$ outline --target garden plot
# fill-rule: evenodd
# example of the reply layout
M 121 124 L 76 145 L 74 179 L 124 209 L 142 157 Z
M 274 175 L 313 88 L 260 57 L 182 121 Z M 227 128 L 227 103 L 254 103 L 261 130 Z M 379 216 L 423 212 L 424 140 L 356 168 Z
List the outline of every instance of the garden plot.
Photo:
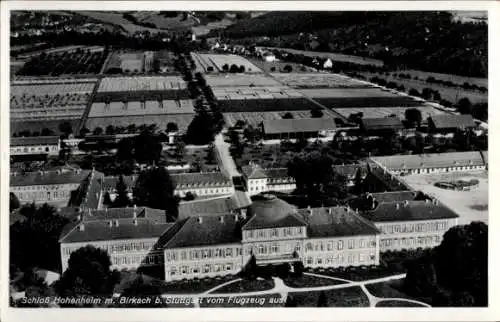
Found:
M 218 103 L 223 113 L 246 112 L 269 112 L 278 111 L 282 112 L 311 110 L 321 108 L 319 105 L 305 98 L 283 98 L 281 99 L 258 99 L 220 100 Z
M 184 80 L 179 76 L 146 76 L 142 77 L 110 77 L 102 79 L 99 87 L 98 92 L 116 92 L 157 91 L 180 90 L 185 89 L 187 86 Z
M 237 86 L 233 87 L 229 87 L 217 88 L 212 89 L 213 93 L 217 100 L 235 100 L 258 99 L 274 99 L 295 98 L 304 96 L 296 90 L 281 86 L 282 87 L 244 87 Z
M 334 108 L 333 110 L 339 114 L 347 118 L 352 114 L 363 113 L 363 117 L 368 118 L 378 118 L 387 117 L 393 115 L 397 116 L 401 119 L 405 119 L 405 111 L 409 108 L 405 107 L 351 107 L 347 108 Z M 422 118 L 425 119 L 430 116 L 441 114 L 446 114 L 447 112 L 437 109 L 432 106 L 428 105 L 423 105 L 419 106 L 415 106 L 416 109 L 420 110 L 422 114 Z
M 205 75 L 205 79 L 208 85 L 213 88 L 220 87 L 270 87 L 283 86 L 280 82 L 270 77 L 263 75 L 234 74 L 221 74 L 217 75 Z
M 283 84 L 287 85 L 294 88 L 367 88 L 372 87 L 372 85 L 343 75 L 328 73 L 273 73 L 270 75 Z
M 208 54 L 192 53 L 193 60 L 195 61 L 197 71 L 207 73 L 205 72 L 210 72 L 209 67 L 215 72 L 223 72 L 223 65 L 228 65 L 229 68 L 232 65 L 240 66 L 244 66 L 245 70 L 245 73 L 261 73 L 262 71 L 257 67 L 246 59 L 240 56 L 231 54 L 227 55 L 223 54 Z
M 190 100 L 183 100 L 177 101 L 173 100 L 153 101 L 149 101 L 142 102 L 137 101 L 123 102 L 112 102 L 108 104 L 102 103 L 93 103 L 89 115 L 90 118 L 101 117 L 125 117 L 129 116 L 150 115 L 181 114 L 193 114 L 195 113 L 192 101 Z
M 245 123 L 254 127 L 258 126 L 264 121 L 283 119 L 283 117 L 286 113 L 290 113 L 294 119 L 298 119 L 311 118 L 311 110 L 303 110 L 301 111 L 292 111 L 258 112 L 246 112 L 228 113 L 224 113 L 224 119 L 227 125 L 230 127 L 234 126 L 239 120 L 244 121 Z M 323 114 L 322 118 L 333 118 L 337 115 L 328 110 L 322 110 Z
M 459 224 L 467 224 L 473 221 L 482 221 L 488 223 L 488 172 L 480 170 L 469 170 L 471 171 L 454 172 L 434 174 L 422 175 L 413 174 L 402 177 L 402 179 L 413 188 L 434 197 L 448 207 L 460 215 Z M 435 186 L 435 183 L 445 181 L 468 180 L 475 179 L 479 180 L 479 186 L 468 191 L 459 191 L 443 189 Z
M 366 98 L 364 97 L 373 98 L 398 98 L 403 97 L 406 99 L 412 99 L 407 96 L 403 96 L 396 94 L 389 90 L 383 90 L 379 88 L 315 88 L 311 89 L 299 89 L 299 91 L 305 95 L 314 98 Z

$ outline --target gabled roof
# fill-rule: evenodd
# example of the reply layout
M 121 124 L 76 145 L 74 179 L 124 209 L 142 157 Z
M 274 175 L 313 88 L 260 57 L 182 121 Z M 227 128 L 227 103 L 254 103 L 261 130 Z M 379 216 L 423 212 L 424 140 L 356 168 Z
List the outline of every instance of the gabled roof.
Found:
M 251 217 L 243 227 L 244 230 L 264 229 L 269 228 L 306 226 L 306 224 L 301 217 L 297 215 L 297 209 L 293 206 L 282 200 L 272 195 L 262 195 L 258 196 L 255 196 L 252 204 L 249 209 L 248 213 Z
M 300 209 L 299 213 L 307 224 L 308 238 L 318 238 L 335 237 L 361 235 L 373 235 L 381 233 L 374 225 L 363 218 L 348 207 L 333 207 L 329 208 L 322 208 Z
M 166 241 L 164 247 L 167 248 L 175 248 L 201 246 L 206 246 L 226 244 L 241 243 L 241 222 L 235 218 L 235 215 L 222 215 L 220 216 L 191 217 L 185 219 L 181 222 L 177 232 Z
M 176 189 L 180 189 L 194 187 L 225 187 L 232 186 L 232 181 L 220 172 L 206 172 L 202 173 L 188 173 L 172 174 L 170 175 L 175 185 Z
M 182 202 L 180 203 L 178 208 L 179 218 L 185 218 L 197 216 L 216 215 L 221 215 L 230 214 L 232 211 L 250 206 L 251 202 L 245 192 L 236 191 L 232 196 L 225 196 L 206 199 L 196 199 L 192 201 Z
M 439 203 L 436 204 L 428 200 L 422 200 L 418 201 L 412 200 L 414 201 L 402 202 L 382 202 L 372 211 L 366 212 L 364 215 L 365 218 L 373 222 L 387 222 L 410 221 L 428 220 L 449 219 L 460 217 L 455 212 L 443 205 Z
M 415 191 L 395 191 L 391 192 L 387 192 L 373 193 L 369 194 L 379 203 L 386 202 L 395 202 L 400 201 L 398 202 L 409 201 L 414 200 L 418 195 L 419 192 Z
M 361 120 L 362 126 L 365 130 L 400 130 L 404 128 L 404 127 L 401 121 L 398 117 L 385 117 L 381 118 L 364 118 Z
M 22 146 L 43 145 L 58 145 L 59 143 L 59 137 L 57 136 L 40 136 L 36 137 L 11 137 L 10 142 L 10 146 Z
M 102 190 L 102 186 L 104 175 L 98 171 L 92 170 L 87 176 L 81 183 L 79 187 L 72 196 L 68 204 L 68 205 L 82 208 L 83 209 L 96 209 L 99 207 L 99 203 L 101 199 Z
M 485 164 L 479 151 L 471 151 L 469 152 L 462 152 L 440 153 L 430 154 L 408 155 L 383 156 L 370 158 L 389 170 L 430 168 L 464 166 L 480 166 Z
M 263 129 L 266 134 L 292 133 L 301 132 L 312 132 L 327 131 L 331 131 L 336 129 L 336 125 L 334 119 L 328 118 L 309 118 L 307 119 L 284 119 L 268 120 L 263 122 Z
M 149 220 L 153 222 L 162 223 L 166 223 L 166 215 L 164 210 L 159 209 L 155 209 L 147 207 L 129 207 L 127 208 L 113 208 L 97 210 L 92 210 L 90 209 L 84 212 L 82 217 L 83 221 L 109 220 L 130 218 L 134 218 L 134 213 L 136 218 L 143 218 Z
M 116 185 L 118 181 L 119 177 L 117 176 L 106 176 L 108 177 L 104 177 L 103 184 L 103 190 L 106 191 L 110 190 L 112 191 L 116 189 Z M 132 188 L 135 186 L 135 183 L 138 177 L 139 176 L 133 175 L 129 176 L 123 176 L 124 182 L 127 187 Z
M 429 117 L 431 124 L 437 129 L 461 128 L 466 128 L 475 127 L 476 125 L 472 116 L 468 114 L 461 115 L 453 114 L 436 114 Z
M 242 171 L 244 175 L 245 175 L 247 179 L 262 179 L 267 178 L 267 174 L 264 171 L 259 165 L 255 164 L 251 164 L 251 165 L 242 166 Z
M 10 186 L 26 186 L 43 185 L 72 184 L 76 184 L 81 182 L 90 174 L 90 170 L 79 170 L 75 171 L 48 171 L 30 172 L 23 174 L 11 174 L 10 179 Z

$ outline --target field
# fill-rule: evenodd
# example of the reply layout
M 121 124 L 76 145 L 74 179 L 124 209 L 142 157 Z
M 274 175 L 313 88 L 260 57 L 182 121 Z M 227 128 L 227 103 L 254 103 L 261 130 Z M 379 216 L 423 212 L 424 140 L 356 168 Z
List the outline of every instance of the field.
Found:
M 83 48 L 79 48 L 74 51 L 66 51 L 59 53 L 53 53 L 43 54 L 39 56 L 35 56 L 25 63 L 23 67 L 18 71 L 17 75 L 26 75 L 31 76 L 48 75 L 55 76 L 73 74 L 99 74 L 103 64 L 107 58 L 108 52 L 101 47 L 101 50 L 92 52 L 84 47 Z
M 415 189 L 420 190 L 427 194 L 435 197 L 445 205 L 460 215 L 459 224 L 466 224 L 475 220 L 482 221 L 488 223 L 488 172 L 479 170 L 466 171 L 447 173 L 423 175 L 419 175 L 415 174 L 402 177 L 403 180 Z M 479 179 L 479 186 L 469 191 L 457 191 L 444 189 L 434 186 L 435 182 L 445 181 L 468 180 L 471 179 Z
M 115 92 L 156 91 L 177 90 L 186 89 L 186 82 L 179 76 L 154 76 L 148 77 L 144 76 L 142 77 L 117 77 L 103 78 L 99 87 L 98 92 Z
M 257 75 L 237 74 L 225 74 L 223 75 L 205 75 L 204 77 L 208 85 L 212 87 L 231 87 L 235 86 L 244 87 L 270 87 L 283 86 L 282 84 L 273 78 L 262 74 Z
M 315 72 L 315 69 L 304 65 L 292 62 L 276 61 L 272 62 L 268 62 L 261 59 L 255 58 L 247 58 L 250 62 L 259 68 L 265 73 L 286 73 L 284 67 L 288 65 L 292 68 L 292 73 L 306 73 Z
M 389 98 L 397 100 L 402 98 L 406 100 L 414 100 L 407 96 L 399 95 L 387 90 L 383 90 L 379 88 L 320 88 L 314 88 L 312 89 L 300 89 L 299 91 L 305 95 L 314 98 L 338 98 L 342 99 L 357 98 Z
M 375 107 L 414 107 L 421 106 L 423 102 L 420 102 L 409 97 L 404 96 L 386 97 L 376 97 L 363 96 L 359 97 L 345 97 L 323 98 L 314 98 L 315 101 L 328 108 L 334 109 L 339 108 L 344 108 Z
M 182 21 L 182 14 L 180 14 L 176 17 L 167 17 L 163 16 L 156 12 L 146 11 L 141 11 L 133 14 L 139 22 L 143 23 L 145 22 L 154 24 L 158 29 L 170 29 L 188 28 L 193 26 L 197 24 L 196 19 L 188 16 L 188 18 Z
M 133 24 L 132 22 L 124 18 L 123 17 L 123 12 L 115 11 L 77 11 L 78 14 L 84 16 L 97 20 L 103 23 L 109 24 L 115 26 L 128 33 L 133 34 L 136 32 L 143 32 L 148 31 L 152 33 L 156 33 L 162 31 L 158 29 L 149 28 Z
M 272 73 L 271 76 L 280 82 L 293 88 L 347 88 L 354 87 L 354 88 L 373 87 L 370 84 L 342 75 L 330 73 L 304 73 L 302 74 L 293 72 L 291 73 Z
M 377 74 L 367 73 L 363 73 L 368 79 L 375 76 L 384 79 L 388 82 L 393 81 L 399 85 L 405 86 L 406 90 L 413 88 L 421 92 L 425 88 L 431 88 L 440 92 L 441 98 L 449 101 L 454 104 L 458 102 L 461 98 L 467 97 L 472 103 L 482 103 L 488 101 L 488 94 L 476 91 L 466 90 L 459 88 L 451 87 L 428 83 L 424 81 L 409 79 L 405 79 L 397 77 L 393 77 L 392 75 L 386 76 L 381 76 Z
M 450 74 L 446 74 L 429 72 L 416 70 L 400 70 L 395 73 L 402 73 L 409 74 L 413 77 L 417 77 L 424 80 L 429 77 L 433 77 L 440 80 L 446 81 L 450 81 L 454 83 L 462 84 L 467 82 L 471 84 L 475 84 L 480 87 L 483 86 L 488 88 L 488 78 L 468 77 Z
M 210 22 L 204 25 L 200 25 L 191 27 L 191 30 L 194 34 L 199 36 L 208 34 L 211 30 L 220 29 L 222 29 L 235 23 L 231 20 L 227 19 L 222 19 L 224 20 L 214 22 Z
M 401 119 L 405 119 L 405 111 L 408 109 L 405 107 L 366 107 L 353 107 L 351 108 L 334 108 L 333 110 L 338 113 L 347 118 L 352 114 L 356 114 L 362 112 L 364 117 L 369 118 L 377 118 L 386 117 L 392 115 L 396 115 Z M 414 107 L 420 110 L 424 119 L 432 115 L 443 114 L 447 112 L 445 112 L 428 105 L 422 105 Z
M 265 99 L 243 100 L 227 100 L 219 101 L 219 105 L 223 113 L 248 112 L 261 112 L 284 111 L 286 112 L 291 111 L 302 111 L 320 108 L 321 107 L 305 98 L 290 98 L 286 99 Z
M 258 126 L 261 122 L 265 121 L 270 120 L 282 119 L 285 114 L 288 113 L 292 114 L 294 119 L 311 118 L 311 114 L 310 110 L 304 110 L 300 111 L 289 111 L 261 112 L 246 112 L 228 113 L 224 113 L 224 119 L 227 126 L 231 127 L 235 125 L 238 120 L 244 121 L 245 123 L 254 127 Z M 334 118 L 335 114 L 328 110 L 322 110 L 324 118 L 329 117 Z
M 112 102 L 106 107 L 106 103 L 93 103 L 89 115 L 92 118 L 96 117 L 143 116 L 150 115 L 179 114 L 193 114 L 195 113 L 193 105 L 191 100 L 174 101 L 172 100 L 163 100 L 160 105 L 158 101 L 145 101 L 143 105 L 140 101 L 130 101 L 125 104 L 122 102 Z
M 302 54 L 306 56 L 315 57 L 319 56 L 320 57 L 329 58 L 333 61 L 346 62 L 363 65 L 369 65 L 382 66 L 384 65 L 383 61 L 364 57 L 348 55 L 341 54 L 328 52 L 319 52 L 298 50 L 285 48 L 277 48 L 269 47 L 273 50 L 276 49 L 280 50 L 294 54 Z
M 261 73 L 262 71 L 246 59 L 240 56 L 236 55 L 212 54 L 191 53 L 192 57 L 195 62 L 196 66 L 196 72 L 200 72 L 205 73 L 210 72 L 208 67 L 212 67 L 213 72 L 222 72 L 225 64 L 229 67 L 234 64 L 238 67 L 243 66 L 245 67 L 245 73 Z
M 347 288 L 330 290 L 324 291 L 326 296 L 328 307 L 369 307 L 369 300 L 360 287 L 354 286 Z M 291 292 L 287 294 L 296 300 L 298 307 L 317 307 L 320 292 Z
M 304 95 L 297 91 L 297 90 L 282 86 L 280 87 L 238 87 L 227 87 L 221 88 L 221 87 L 212 89 L 214 95 L 217 100 L 239 100 L 262 99 L 281 99 L 302 97 Z
M 317 276 L 303 275 L 299 277 L 292 277 L 284 279 L 284 284 L 290 287 L 298 288 L 309 287 L 326 286 L 342 284 L 345 282 L 328 278 L 324 278 Z
M 114 117 L 101 117 L 89 118 L 84 126 L 93 131 L 97 127 L 104 129 L 109 125 L 124 127 L 126 127 L 131 124 L 135 124 L 137 127 L 143 124 L 149 125 L 152 124 L 156 124 L 159 129 L 165 129 L 168 123 L 171 122 L 176 123 L 180 131 L 185 131 L 194 117 L 194 114 L 183 114 L 181 115 L 156 115 L 136 116 Z

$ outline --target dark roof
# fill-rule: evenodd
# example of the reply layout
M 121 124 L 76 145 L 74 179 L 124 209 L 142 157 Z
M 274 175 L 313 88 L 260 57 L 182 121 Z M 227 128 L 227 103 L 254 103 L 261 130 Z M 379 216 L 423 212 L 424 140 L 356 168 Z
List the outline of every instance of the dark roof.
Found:
M 288 174 L 288 169 L 286 168 L 266 168 L 268 169 L 264 169 L 264 171 L 268 179 L 268 182 L 271 184 L 287 183 L 291 183 L 295 182 L 295 179 Z
M 11 174 L 10 179 L 10 186 L 25 186 L 57 184 L 74 184 L 82 182 L 91 172 L 88 170 L 75 171 L 48 171 L 30 172 L 23 174 Z
M 364 118 L 361 120 L 362 126 L 365 130 L 400 130 L 404 128 L 404 127 L 401 121 L 398 117 L 385 117 L 381 118 Z
M 311 118 L 307 119 L 280 119 L 264 121 L 263 124 L 263 129 L 266 134 L 291 133 L 300 132 L 314 132 L 334 130 L 336 129 L 336 125 L 334 119 L 326 118 Z
M 418 193 L 417 191 L 392 191 L 394 192 L 389 192 L 371 193 L 371 195 L 378 203 L 387 202 L 406 201 L 406 200 L 410 201 L 415 199 L 417 197 Z
M 103 183 L 103 187 L 102 185 L 104 191 L 113 191 L 116 189 L 116 185 L 118 181 L 119 177 L 115 176 L 106 176 L 108 177 L 104 177 Z M 130 188 L 134 187 L 138 176 L 134 175 L 130 176 L 123 176 L 124 182 L 127 187 Z
M 185 218 L 203 215 L 217 215 L 230 214 L 234 210 L 250 206 L 251 201 L 244 192 L 237 191 L 231 196 L 227 196 L 205 199 L 199 199 L 180 203 L 178 208 L 179 218 Z
M 345 165 L 333 165 L 334 172 L 335 172 L 348 178 L 352 178 L 355 177 L 358 170 L 361 170 L 362 176 L 366 176 L 367 173 L 367 169 L 366 164 L 349 164 Z
M 453 114 L 438 114 L 430 117 L 430 123 L 437 129 L 461 128 L 475 127 L 476 125 L 472 116 L 468 114 L 461 115 Z
M 78 189 L 72 196 L 69 203 L 70 206 L 79 207 L 83 209 L 97 209 L 101 198 L 102 190 L 102 186 L 104 175 L 98 171 L 92 170 L 82 182 Z
M 357 214 L 351 209 L 348 207 L 333 207 L 329 208 L 322 208 L 300 209 L 299 213 L 307 224 L 308 238 L 318 238 L 335 237 L 361 235 L 372 235 L 380 233 L 378 229 L 371 223 Z
M 175 174 L 171 174 L 172 179 L 177 189 L 187 188 L 202 187 L 226 187 L 232 185 L 232 181 L 220 172 L 208 172 L 204 173 L 189 173 Z
M 10 142 L 10 146 L 21 146 L 42 145 L 58 145 L 59 143 L 59 137 L 57 136 L 40 136 L 36 137 L 11 137 Z
M 259 165 L 255 164 L 251 164 L 251 165 L 242 166 L 242 171 L 245 176 L 249 179 L 262 179 L 267 178 L 267 174 L 264 171 Z
M 165 243 L 165 248 L 174 248 L 200 246 L 205 246 L 225 244 L 240 243 L 241 241 L 241 222 L 235 218 L 235 215 L 222 215 L 220 216 L 214 216 L 192 217 L 185 219 L 181 222 L 177 232 Z
M 248 213 L 251 217 L 242 229 L 247 230 L 283 227 L 288 227 L 305 226 L 306 224 L 301 217 L 297 215 L 297 209 L 293 206 L 282 200 L 272 195 L 261 195 L 255 197 Z
M 80 222 L 72 222 L 72 228 L 65 234 L 61 236 L 60 243 L 66 243 L 84 242 L 109 240 L 132 239 L 158 238 L 174 225 L 173 223 L 155 223 L 143 218 L 136 219 L 137 223 L 135 225 L 133 219 L 127 218 L 118 219 L 118 226 L 116 226 L 115 220 L 112 220 L 110 225 L 110 220 L 103 220 L 85 221 L 83 224 L 83 231 L 79 230 Z
M 147 219 L 153 222 L 162 223 L 166 223 L 166 215 L 164 210 L 156 209 L 145 207 L 130 207 L 126 208 L 111 208 L 107 209 L 93 210 L 89 209 L 83 213 L 83 220 L 86 221 L 104 220 L 117 219 L 134 218 L 134 213 L 137 218 L 142 218 Z
M 433 220 L 455 218 L 459 216 L 450 209 L 439 203 L 436 204 L 429 200 L 402 202 L 385 202 L 381 203 L 372 211 L 367 212 L 364 214 L 365 218 L 373 222 L 411 221 L 424 220 Z
M 383 156 L 377 157 L 372 157 L 371 159 L 382 166 L 390 170 L 412 169 L 427 168 L 452 167 L 457 166 L 484 165 L 483 159 L 479 151 L 472 151 L 468 152 L 462 152 L 440 153 L 430 154 L 408 155 Z

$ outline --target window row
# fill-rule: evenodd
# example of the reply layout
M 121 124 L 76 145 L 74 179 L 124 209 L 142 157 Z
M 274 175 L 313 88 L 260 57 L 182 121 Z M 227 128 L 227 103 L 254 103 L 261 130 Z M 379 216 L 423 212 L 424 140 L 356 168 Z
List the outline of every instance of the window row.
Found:
M 385 225 L 381 226 L 380 229 L 383 233 L 389 234 L 394 233 L 424 232 L 439 231 L 446 230 L 448 227 L 448 221 L 441 221 L 439 222 L 422 223 L 416 224 L 407 224 Z
M 11 152 L 12 150 L 14 153 L 18 153 L 25 152 L 23 153 L 34 152 L 43 152 L 56 151 L 58 147 L 56 146 L 39 146 L 35 147 L 19 147 L 11 148 Z
M 301 236 L 303 233 L 303 227 L 286 227 L 284 228 L 262 229 L 254 230 L 250 230 L 246 231 L 246 238 L 263 238 L 284 237 Z
M 376 258 L 375 254 L 371 253 L 372 254 L 348 254 L 346 257 L 345 254 L 338 254 L 333 256 L 321 257 L 306 257 L 306 262 L 305 260 L 306 265 L 334 265 L 332 266 L 347 264 L 364 263 L 370 261 L 374 261 Z
M 380 243 L 381 247 L 403 246 L 426 245 L 431 245 L 440 243 L 442 238 L 442 237 L 437 235 L 435 236 L 417 237 L 403 238 L 381 239 Z
M 112 261 L 114 265 L 149 265 L 162 264 L 163 262 L 162 257 L 159 253 L 155 255 L 148 255 L 144 256 L 138 255 L 116 256 L 111 256 Z
M 225 188 L 201 189 L 195 189 L 195 190 L 179 188 L 180 189 L 176 189 L 176 192 L 180 194 L 180 195 L 184 195 L 188 192 L 190 192 L 201 195 L 214 194 L 223 193 L 227 193 L 231 192 L 231 189 L 229 188 Z
M 345 240 L 339 240 L 337 241 L 332 241 L 324 242 L 326 241 L 307 242 L 305 248 L 306 252 L 310 252 L 315 251 L 315 252 L 324 251 L 343 250 L 345 246 Z M 376 240 L 371 240 L 359 239 L 356 243 L 356 239 L 348 239 L 347 242 L 347 249 L 361 248 L 372 247 L 376 247 Z
M 242 250 L 239 246 L 238 248 L 220 248 L 200 250 L 182 251 L 175 251 L 167 252 L 166 257 L 167 255 L 167 261 L 175 261 L 179 260 L 183 261 L 188 260 L 195 260 L 213 258 L 219 258 L 236 257 L 242 255 Z
M 194 275 L 202 273 L 205 274 L 214 273 L 218 273 L 231 271 L 235 269 L 239 270 L 242 267 L 239 264 L 235 265 L 232 263 L 227 263 L 223 264 L 210 264 L 189 266 L 185 265 L 177 267 L 175 266 L 170 267 L 169 273 L 171 277 L 179 275 Z

